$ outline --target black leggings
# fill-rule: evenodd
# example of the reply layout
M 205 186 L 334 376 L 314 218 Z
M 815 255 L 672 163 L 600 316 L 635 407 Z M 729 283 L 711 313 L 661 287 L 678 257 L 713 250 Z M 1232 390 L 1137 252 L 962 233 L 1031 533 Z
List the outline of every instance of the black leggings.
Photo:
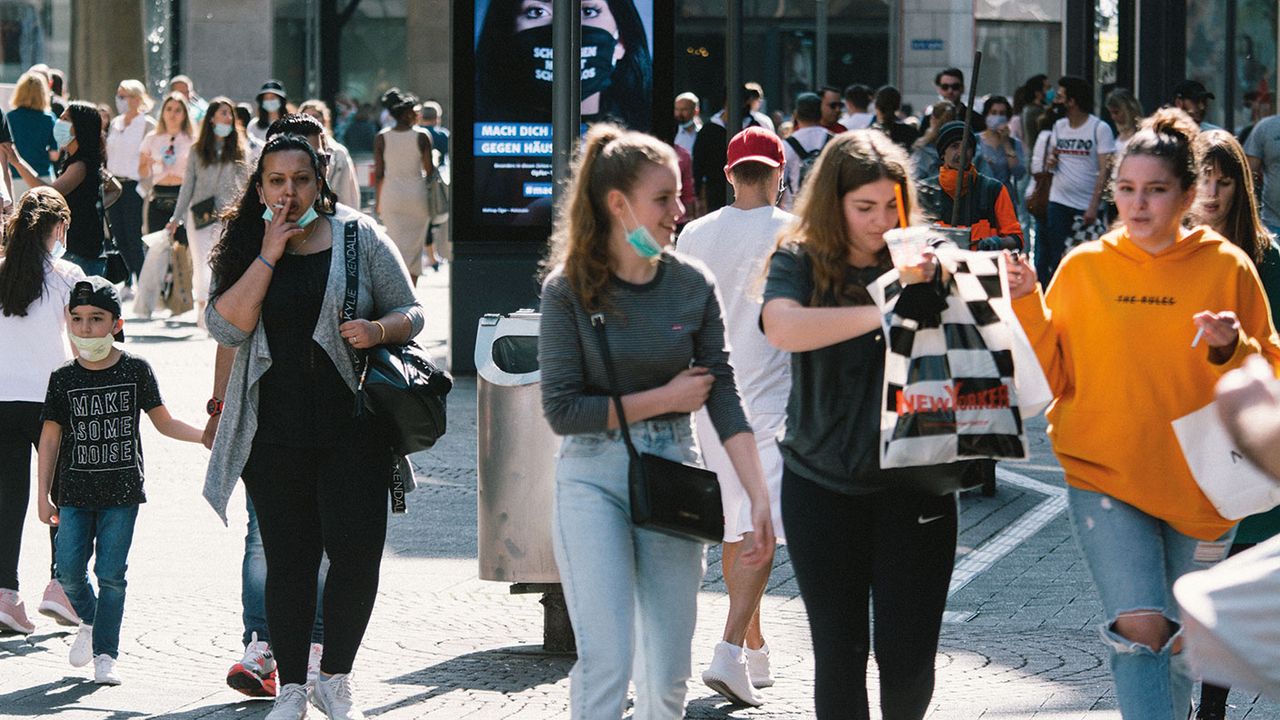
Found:
M 316 586 L 322 551 L 328 553 L 330 564 L 323 597 L 324 647 L 321 669 L 326 674 L 349 673 L 369 620 L 377 593 L 380 564 L 386 532 L 391 455 L 387 449 L 375 449 L 367 441 L 336 448 L 292 448 L 256 442 L 241 474 L 258 516 L 267 566 L 265 605 L 273 652 L 278 663 L 280 684 L 304 683 L 316 602 Z
M 24 524 L 33 482 L 30 469 L 32 449 L 38 445 L 42 424 L 40 419 L 42 402 L 4 401 L 0 403 L 0 588 L 19 590 L 18 565 Z M 51 546 L 56 527 L 50 527 Z M 51 578 L 54 571 L 51 548 Z
M 920 495 L 891 491 L 862 495 L 847 495 L 827 490 L 785 468 L 780 501 L 790 556 L 809 619 L 816 664 L 815 707 L 818 720 L 851 719 L 863 720 L 869 717 L 866 675 L 870 643 L 868 596 L 875 606 L 874 649 L 880 677 L 880 703 L 884 720 L 918 720 L 924 717 L 933 694 L 935 654 L 955 555 L 958 511 L 955 495 Z

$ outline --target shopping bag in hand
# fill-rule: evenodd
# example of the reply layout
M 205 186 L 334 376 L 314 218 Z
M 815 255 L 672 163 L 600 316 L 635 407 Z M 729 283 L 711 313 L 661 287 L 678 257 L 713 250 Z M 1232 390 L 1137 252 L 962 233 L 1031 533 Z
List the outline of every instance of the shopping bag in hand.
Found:
M 930 465 L 973 459 L 1025 458 L 1029 453 L 1024 420 L 1042 411 L 1052 398 L 1048 382 L 1015 318 L 1009 299 L 1004 255 L 942 247 L 936 249 L 940 262 L 949 271 L 947 303 L 938 327 L 924 327 L 893 312 L 902 288 L 895 271 L 884 274 L 869 290 L 882 312 L 883 327 L 887 341 L 881 416 L 880 464 L 882 468 Z

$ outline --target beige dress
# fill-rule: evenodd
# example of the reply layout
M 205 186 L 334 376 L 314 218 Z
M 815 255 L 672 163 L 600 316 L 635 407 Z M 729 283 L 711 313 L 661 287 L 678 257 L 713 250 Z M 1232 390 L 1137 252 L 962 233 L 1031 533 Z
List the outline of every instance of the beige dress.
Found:
M 398 248 L 412 276 L 421 274 L 425 240 L 430 218 L 428 213 L 426 175 L 423 169 L 418 135 L 427 133 L 417 127 L 403 131 L 388 129 L 381 132 L 384 142 L 384 176 L 381 189 L 379 213 L 388 235 Z

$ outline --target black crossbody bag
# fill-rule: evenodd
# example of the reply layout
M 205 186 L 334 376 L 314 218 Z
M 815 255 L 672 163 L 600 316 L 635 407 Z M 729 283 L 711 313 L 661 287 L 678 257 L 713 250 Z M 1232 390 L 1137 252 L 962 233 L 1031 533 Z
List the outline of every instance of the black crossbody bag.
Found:
M 709 544 L 722 543 L 724 536 L 723 507 L 719 483 L 715 473 L 700 467 L 674 461 L 654 454 L 638 452 L 632 441 L 620 394 L 611 392 L 622 437 L 629 454 L 628 479 L 632 522 L 637 526 L 683 539 Z M 599 312 L 590 318 L 596 331 L 609 384 L 613 388 L 617 388 L 603 314 Z
M 448 372 L 434 366 L 425 350 L 412 341 L 402 345 L 379 345 L 365 352 L 363 360 L 353 352 L 351 358 L 358 381 L 356 395 L 356 415 L 361 415 L 367 409 L 381 421 L 381 425 L 389 434 L 390 445 L 399 457 L 431 448 L 446 431 L 446 397 L 452 388 L 452 379 Z M 344 226 L 344 262 L 346 285 L 341 317 L 344 323 L 355 319 L 358 294 L 358 221 L 350 220 Z M 392 480 L 393 512 L 404 512 L 404 487 L 401 464 L 398 460 Z

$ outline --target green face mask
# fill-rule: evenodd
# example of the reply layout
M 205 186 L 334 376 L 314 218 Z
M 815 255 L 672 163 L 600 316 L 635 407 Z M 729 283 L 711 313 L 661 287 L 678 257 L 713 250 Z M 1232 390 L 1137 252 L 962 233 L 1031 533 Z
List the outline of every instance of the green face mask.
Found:
M 638 222 L 628 200 L 624 197 L 624 201 L 633 223 L 636 223 L 636 228 L 626 234 L 627 241 L 639 256 L 646 259 L 653 259 L 661 255 L 663 248 L 653 237 L 647 228 Z
M 113 346 L 113 337 L 109 335 L 95 338 L 85 338 L 70 334 L 70 339 L 81 358 L 93 362 L 99 361 L 106 358 Z

